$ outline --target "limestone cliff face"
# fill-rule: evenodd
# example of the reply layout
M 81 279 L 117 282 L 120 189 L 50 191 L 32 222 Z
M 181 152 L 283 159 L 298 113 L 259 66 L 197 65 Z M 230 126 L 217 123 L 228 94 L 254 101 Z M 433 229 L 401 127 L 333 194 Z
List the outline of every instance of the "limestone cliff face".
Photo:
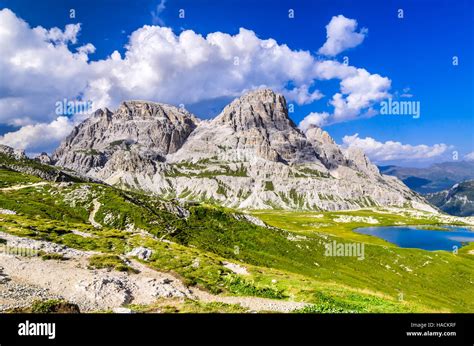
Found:
M 172 106 L 149 102 L 137 101 L 130 101 L 122 103 L 114 113 L 107 109 L 99 109 L 88 119 L 76 127 L 73 131 L 53 154 L 53 159 L 57 165 L 66 167 L 83 173 L 96 172 L 100 171 L 113 156 L 115 162 L 120 161 L 126 164 L 127 152 L 132 152 L 141 157 L 158 161 L 163 161 L 166 155 L 177 151 L 183 144 L 189 135 L 196 127 L 199 120 L 189 113 Z
M 349 163 L 348 159 L 346 158 L 339 147 L 330 136 L 327 132 L 320 128 L 313 125 L 306 131 L 306 136 L 314 148 L 316 153 L 325 166 L 329 168 L 336 168 L 339 166 L 343 165 L 347 166 Z
M 106 182 L 155 194 L 191 200 L 209 201 L 232 207 L 253 209 L 272 208 L 326 210 L 337 210 L 376 206 L 402 206 L 410 204 L 419 208 L 432 209 L 421 197 L 411 191 L 398 179 L 382 175 L 361 150 L 354 149 L 342 150 L 334 141 L 327 132 L 317 127 L 312 127 L 305 133 L 301 132 L 289 118 L 285 98 L 266 88 L 248 93 L 234 100 L 214 120 L 200 121 L 188 112 L 167 105 L 138 101 L 124 102 L 117 111 L 99 110 L 76 128 L 54 153 L 53 158 L 57 165 L 79 171 Z
M 225 155 L 227 160 L 240 160 L 244 158 L 258 157 L 273 162 L 280 162 L 288 164 L 307 162 L 316 162 L 321 164 L 316 155 L 313 147 L 288 116 L 286 101 L 282 95 L 278 95 L 268 89 L 264 89 L 249 93 L 235 100 L 230 104 L 214 119 L 199 126 L 189 138 L 177 156 L 180 160 L 185 159 L 190 159 L 194 156 L 205 157 L 220 156 Z

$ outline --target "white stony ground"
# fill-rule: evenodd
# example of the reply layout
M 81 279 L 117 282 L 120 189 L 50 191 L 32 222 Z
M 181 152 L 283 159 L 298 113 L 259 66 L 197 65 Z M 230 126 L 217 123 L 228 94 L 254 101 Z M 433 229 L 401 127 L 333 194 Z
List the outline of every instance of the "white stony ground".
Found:
M 341 223 L 361 222 L 371 224 L 378 224 L 379 222 L 378 220 L 372 217 L 351 216 L 349 216 L 351 215 L 342 215 L 335 218 L 333 220 L 334 222 Z
M 127 304 L 151 304 L 159 298 L 187 298 L 200 300 L 206 302 L 221 302 L 231 304 L 238 304 L 252 311 L 268 311 L 287 312 L 304 307 L 305 303 L 293 302 L 252 297 L 217 296 L 198 289 L 191 290 L 184 286 L 182 282 L 170 274 L 156 271 L 128 257 L 129 265 L 138 270 L 138 274 L 131 274 L 103 269 L 99 270 L 88 269 L 88 258 L 95 253 L 77 250 L 53 243 L 18 237 L 0 232 L 0 238 L 6 239 L 8 246 L 25 249 L 40 249 L 49 253 L 58 253 L 69 259 L 64 261 L 52 260 L 43 260 L 37 256 L 21 256 L 14 254 L 9 254 L 4 247 L 0 257 L 0 312 L 13 308 L 29 306 L 34 300 L 63 298 L 78 305 L 82 312 L 116 310 Z M 225 264 L 240 273 L 246 272 L 246 268 L 232 263 Z

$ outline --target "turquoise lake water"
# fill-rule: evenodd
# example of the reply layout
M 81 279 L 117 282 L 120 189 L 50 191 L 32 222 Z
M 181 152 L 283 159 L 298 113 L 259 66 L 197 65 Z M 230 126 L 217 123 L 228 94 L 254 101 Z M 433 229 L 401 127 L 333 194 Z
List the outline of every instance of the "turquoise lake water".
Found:
M 424 229 L 420 229 L 415 226 L 386 226 L 382 227 L 366 227 L 353 230 L 358 233 L 376 236 L 404 248 L 417 248 L 431 251 L 440 250 L 453 251 L 455 247 L 459 248 L 465 245 L 469 242 L 474 242 L 474 232 L 468 228 L 462 227 L 458 227 L 448 226 L 446 231 Z M 430 226 L 424 226 L 425 228 Z

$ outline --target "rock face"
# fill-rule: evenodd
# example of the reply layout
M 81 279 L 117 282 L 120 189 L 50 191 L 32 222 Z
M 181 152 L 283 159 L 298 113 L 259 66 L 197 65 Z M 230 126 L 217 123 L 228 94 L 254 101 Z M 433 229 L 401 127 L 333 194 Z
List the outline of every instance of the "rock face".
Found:
M 51 157 L 45 152 L 42 152 L 41 154 L 34 158 L 37 161 L 43 164 L 49 165 L 53 164 L 52 163 Z
M 203 131 L 205 140 L 215 146 L 237 152 L 248 152 L 268 161 L 288 163 L 313 162 L 317 161 L 314 149 L 303 134 L 299 131 L 288 116 L 286 101 L 282 95 L 278 95 L 267 89 L 263 89 L 243 96 L 235 100 L 223 110 L 221 114 L 211 122 L 209 127 Z M 186 145 L 190 149 L 195 148 L 197 136 L 192 136 Z M 222 136 L 222 133 L 229 133 L 229 136 Z
M 426 199 L 434 205 L 438 207 L 445 212 L 452 215 L 461 216 L 474 216 L 474 180 L 462 182 L 453 186 L 448 190 L 427 194 Z
M 320 128 L 313 125 L 312 124 L 306 133 L 307 139 L 311 142 L 318 156 L 323 163 L 329 168 L 336 168 L 341 165 L 348 166 L 349 162 L 342 152 L 338 145 L 334 141 L 327 132 Z
M 345 150 L 344 154 L 346 158 L 348 165 L 354 169 L 365 174 L 369 177 L 376 179 L 382 177 L 377 167 L 373 164 L 372 164 L 368 158 L 360 148 L 351 147 Z
M 107 109 L 98 111 L 74 130 L 53 155 L 56 165 L 76 170 L 109 183 L 127 188 L 140 189 L 153 194 L 182 199 L 213 202 L 232 207 L 249 209 L 280 208 L 323 210 L 335 210 L 377 206 L 405 206 L 410 205 L 434 211 L 422 198 L 410 190 L 396 178 L 382 175 L 361 151 L 355 149 L 341 150 L 327 132 L 317 127 L 312 127 L 305 133 L 299 130 L 288 116 L 285 98 L 268 89 L 251 92 L 233 101 L 213 120 L 199 122 L 193 115 L 171 106 L 144 102 L 124 102 L 114 114 Z
M 86 181 L 93 181 L 93 179 L 69 170 L 67 172 L 61 168 L 42 163 L 38 159 L 33 160 L 28 158 L 23 150 L 17 150 L 4 145 L 0 145 L 0 168 L 4 168 L 15 171 L 39 177 L 45 180 L 59 182 Z

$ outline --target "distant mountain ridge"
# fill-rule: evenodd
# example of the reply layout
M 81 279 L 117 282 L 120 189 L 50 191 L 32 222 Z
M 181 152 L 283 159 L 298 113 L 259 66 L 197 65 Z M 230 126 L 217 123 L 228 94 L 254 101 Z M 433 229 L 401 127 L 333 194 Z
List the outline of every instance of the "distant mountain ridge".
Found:
M 450 162 L 437 163 L 425 168 L 416 168 L 393 166 L 380 166 L 378 167 L 381 173 L 395 176 L 402 180 L 406 185 L 416 192 L 424 194 L 437 192 L 449 189 L 455 184 L 466 180 L 470 180 L 474 179 L 474 161 L 454 161 Z
M 105 109 L 99 110 L 78 126 L 73 131 L 53 154 L 52 161 L 55 165 L 68 168 L 110 184 L 167 197 L 209 202 L 237 208 L 256 209 L 277 208 L 315 210 L 337 210 L 376 206 L 410 206 L 421 209 L 434 210 L 424 199 L 409 189 L 397 178 L 381 174 L 360 149 L 341 150 L 325 130 L 313 126 L 304 134 L 289 117 L 285 98 L 269 89 L 261 89 L 248 93 L 232 101 L 215 119 L 202 121 L 183 109 L 152 102 L 138 101 L 123 102 L 115 112 Z

